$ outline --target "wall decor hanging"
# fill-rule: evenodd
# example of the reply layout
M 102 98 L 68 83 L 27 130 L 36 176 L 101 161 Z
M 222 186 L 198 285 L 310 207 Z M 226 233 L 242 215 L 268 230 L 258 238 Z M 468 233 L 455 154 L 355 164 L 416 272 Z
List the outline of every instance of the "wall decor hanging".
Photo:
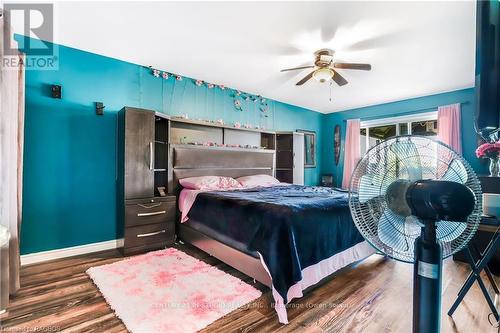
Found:
M 237 126 L 252 129 L 265 129 L 268 125 L 269 121 L 264 119 L 270 118 L 271 114 L 269 110 L 270 106 L 266 98 L 259 95 L 252 95 L 235 89 L 229 88 L 222 84 L 215 84 L 203 81 L 201 79 L 184 78 L 180 75 L 171 73 L 153 68 L 150 65 L 148 68 L 154 77 L 160 77 L 167 80 L 171 77 L 178 81 L 182 81 L 185 79 L 185 84 L 179 85 L 175 84 L 171 87 L 172 94 L 176 94 L 176 89 L 181 89 L 181 95 L 178 103 L 182 103 L 188 84 L 192 84 L 197 87 L 211 89 L 217 88 L 223 91 L 229 90 L 229 95 L 225 94 L 221 95 L 214 93 L 210 99 L 213 104 L 211 109 L 215 109 L 219 99 L 223 96 L 229 96 L 233 98 L 233 107 L 236 112 L 245 112 L 245 117 L 247 120 L 240 119 L 234 123 L 236 128 Z M 196 118 L 200 121 L 209 122 L 220 124 L 223 119 L 212 120 L 208 120 L 208 115 L 205 111 L 205 116 Z M 181 118 L 188 119 L 188 114 L 183 114 Z M 176 105 L 170 104 L 169 109 L 176 108 Z M 259 124 L 252 124 L 252 121 L 248 122 L 251 118 Z M 205 89 L 205 98 L 207 91 Z M 198 97 L 195 94 L 195 99 Z M 247 102 L 254 102 L 252 103 L 245 103 Z
M 340 159 L 341 141 L 340 125 L 336 125 L 334 129 L 334 149 L 335 165 L 338 165 Z
M 237 111 L 243 111 L 241 101 L 238 99 L 234 99 L 234 106 Z
M 262 102 L 262 99 L 261 101 L 261 105 L 259 106 L 259 110 L 264 114 L 263 116 L 267 118 L 268 116 L 267 111 L 268 113 L 269 107 L 269 106 L 267 102 Z

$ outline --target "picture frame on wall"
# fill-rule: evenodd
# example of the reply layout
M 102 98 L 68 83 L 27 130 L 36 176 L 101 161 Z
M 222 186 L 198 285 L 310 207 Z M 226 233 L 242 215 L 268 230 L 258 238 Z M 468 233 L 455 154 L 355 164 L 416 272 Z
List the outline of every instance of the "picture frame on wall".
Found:
M 316 166 L 316 133 L 315 131 L 303 130 L 298 130 L 296 131 L 304 134 L 304 167 L 307 168 L 315 168 Z

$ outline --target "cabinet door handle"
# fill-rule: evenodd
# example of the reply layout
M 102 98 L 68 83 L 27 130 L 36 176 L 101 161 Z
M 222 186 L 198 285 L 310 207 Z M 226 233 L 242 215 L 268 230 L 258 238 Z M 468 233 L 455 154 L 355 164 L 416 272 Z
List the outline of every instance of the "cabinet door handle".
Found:
M 137 216 L 140 217 L 150 216 L 159 215 L 165 214 L 167 212 L 164 210 L 162 211 L 151 212 L 145 213 L 138 213 Z
M 149 143 L 150 153 L 149 169 L 152 170 L 154 169 L 154 155 L 153 142 L 151 142 Z
M 159 204 L 153 204 L 148 206 L 146 205 L 140 204 L 136 204 L 140 207 L 147 209 L 149 209 L 161 206 L 162 203 L 157 203 Z
M 155 235 L 161 234 L 166 232 L 166 230 L 162 230 L 160 231 L 148 233 L 140 234 L 137 235 L 138 238 L 154 236 Z

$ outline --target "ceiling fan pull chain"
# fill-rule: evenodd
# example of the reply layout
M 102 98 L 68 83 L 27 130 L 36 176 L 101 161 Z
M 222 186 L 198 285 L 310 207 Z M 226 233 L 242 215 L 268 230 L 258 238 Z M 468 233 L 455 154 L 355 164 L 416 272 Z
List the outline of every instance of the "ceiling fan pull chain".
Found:
M 330 81 L 329 88 L 330 92 L 329 101 L 332 102 L 332 81 Z

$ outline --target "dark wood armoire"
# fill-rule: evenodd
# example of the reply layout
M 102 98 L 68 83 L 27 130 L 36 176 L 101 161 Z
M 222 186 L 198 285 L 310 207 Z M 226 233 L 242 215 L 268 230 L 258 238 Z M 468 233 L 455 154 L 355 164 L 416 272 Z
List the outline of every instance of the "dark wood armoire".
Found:
M 117 213 L 119 226 L 124 226 L 124 253 L 127 254 L 147 251 L 158 248 L 163 248 L 173 243 L 175 236 L 175 227 L 176 203 L 175 196 L 161 195 L 167 192 L 168 143 L 169 119 L 150 110 L 129 107 L 125 107 L 118 113 L 117 182 Z

